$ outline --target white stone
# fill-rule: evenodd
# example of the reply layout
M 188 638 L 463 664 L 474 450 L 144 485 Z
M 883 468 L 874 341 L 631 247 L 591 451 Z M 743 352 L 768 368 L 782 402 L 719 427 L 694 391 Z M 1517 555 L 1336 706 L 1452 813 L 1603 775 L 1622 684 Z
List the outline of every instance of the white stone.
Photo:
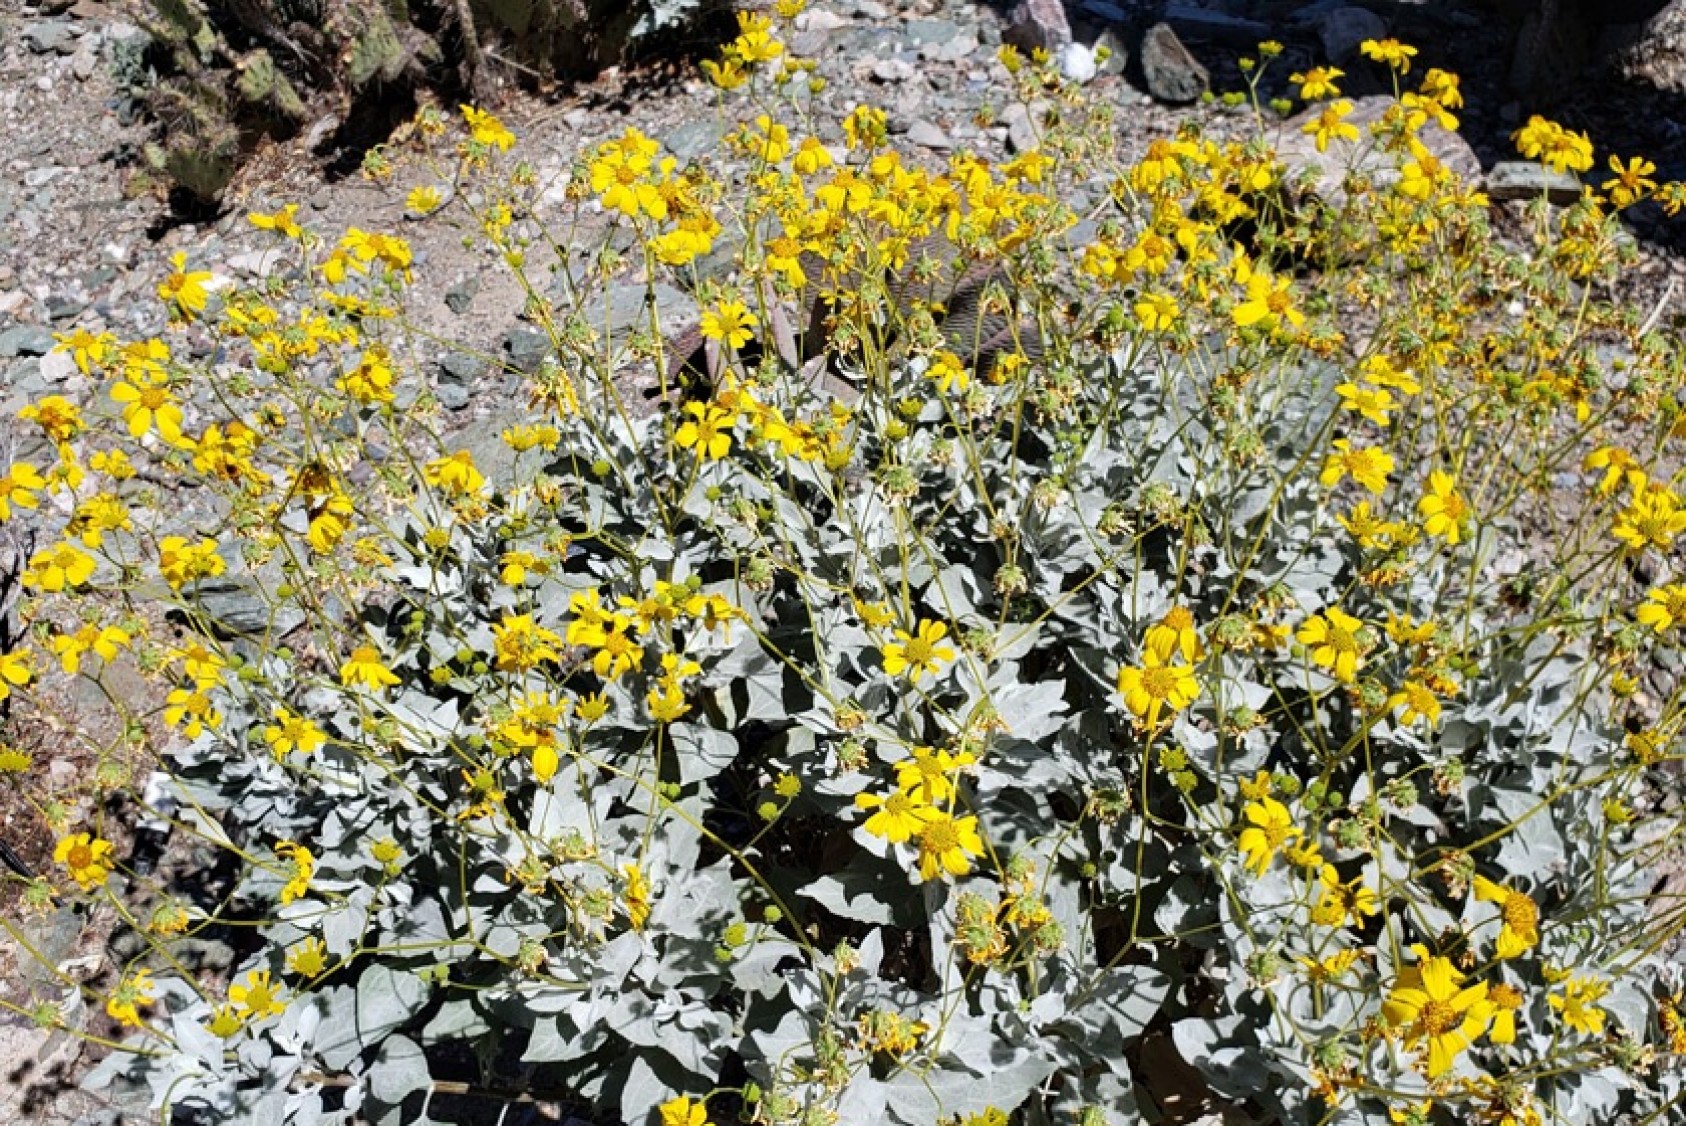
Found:
M 1092 49 L 1084 44 L 1073 42 L 1061 49 L 1059 56 L 1060 69 L 1065 78 L 1080 85 L 1087 84 L 1096 76 L 1097 68 Z

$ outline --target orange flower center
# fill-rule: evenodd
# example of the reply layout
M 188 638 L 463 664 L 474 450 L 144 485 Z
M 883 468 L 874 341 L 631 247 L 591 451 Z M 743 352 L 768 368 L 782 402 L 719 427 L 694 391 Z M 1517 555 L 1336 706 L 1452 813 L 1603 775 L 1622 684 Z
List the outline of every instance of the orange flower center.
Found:
M 67 857 L 69 865 L 73 870 L 80 870 L 90 866 L 95 862 L 92 850 L 88 845 L 76 844 L 69 851 Z
M 934 655 L 934 644 L 923 637 L 915 637 L 906 642 L 904 649 L 905 658 L 910 664 L 919 665 L 932 663 Z
M 1358 647 L 1354 635 L 1351 631 L 1331 624 L 1328 631 L 1328 644 L 1339 653 L 1357 653 Z
M 958 834 L 951 820 L 945 818 L 927 825 L 921 834 L 921 843 L 924 850 L 939 855 L 959 848 L 960 844 Z
M 1538 908 L 1532 899 L 1525 895 L 1513 892 L 1506 897 L 1501 908 L 1501 914 L 1504 924 L 1512 930 L 1524 934 L 1532 933 L 1536 928 L 1538 920 Z
M 1159 700 L 1167 699 L 1175 689 L 1177 678 L 1173 671 L 1166 667 L 1153 667 L 1145 670 L 1142 677 L 1142 689 L 1152 697 Z
M 1444 1033 L 1457 1025 L 1460 1019 L 1458 1012 L 1446 1001 L 1430 1000 L 1420 1011 L 1419 1022 L 1425 1035 L 1434 1036 Z

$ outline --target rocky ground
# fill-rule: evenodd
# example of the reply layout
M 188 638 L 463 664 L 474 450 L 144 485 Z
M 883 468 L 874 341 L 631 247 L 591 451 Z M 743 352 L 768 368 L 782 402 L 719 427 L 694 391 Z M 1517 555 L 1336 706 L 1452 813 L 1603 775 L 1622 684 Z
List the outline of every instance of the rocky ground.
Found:
M 450 426 L 470 448 L 493 444 L 508 415 L 519 368 L 535 363 L 545 341 L 519 322 L 520 288 L 486 252 L 464 248 L 460 230 L 445 221 L 406 222 L 402 199 L 419 180 L 404 174 L 385 186 L 323 172 L 324 155 L 311 149 L 327 127 L 258 152 L 215 215 L 183 215 L 141 174 L 140 147 L 149 136 L 122 81 L 143 32 L 117 8 L 97 0 L 47 0 L 41 8 L 0 0 L 0 438 L 7 460 L 31 455 L 29 439 L 9 423 L 19 406 L 47 392 L 93 404 L 97 389 L 64 357 L 50 354 L 53 333 L 77 325 L 133 338 L 162 328 L 163 310 L 152 294 L 173 253 L 230 278 L 261 276 L 272 240 L 249 226 L 245 214 L 297 201 L 305 223 L 333 234 L 350 225 L 403 231 L 417 252 L 416 318 L 442 339 L 426 366 Z M 1060 48 L 1063 67 L 1117 107 L 1126 145 L 1139 148 L 1192 116 L 1218 132 L 1244 127 L 1234 112 L 1190 101 L 1201 88 L 1240 89 L 1236 59 L 1267 37 L 1287 44 L 1270 96 L 1280 92 L 1290 72 L 1328 61 L 1349 62 L 1361 38 L 1391 32 L 1423 48 L 1420 63 L 1461 73 L 1469 101 L 1459 161 L 1486 174 L 1512 156 L 1508 138 L 1527 108 L 1505 90 L 1505 70 L 1515 33 L 1478 0 L 1350 5 L 1232 0 L 1168 5 L 1141 0 L 1085 0 L 1064 10 L 1076 45 Z M 906 147 L 937 159 L 959 147 L 998 157 L 1028 143 L 1030 124 L 1021 114 L 980 125 L 979 110 L 1002 101 L 994 54 L 1003 37 L 1057 33 L 1052 13 L 1037 27 L 1014 29 L 1004 10 L 966 0 L 923 0 L 894 6 L 874 0 L 822 0 L 801 17 L 790 50 L 817 60 L 828 85 L 815 110 L 833 121 L 860 101 L 884 106 Z M 636 124 L 682 160 L 720 155 L 715 93 L 693 74 L 671 70 L 611 72 L 593 84 L 541 98 L 512 91 L 499 109 L 550 192 L 558 193 L 575 158 L 595 143 Z M 0 1121 L 103 1122 L 140 1114 L 143 1108 L 75 1092 L 68 1083 L 95 1053 L 70 1036 L 39 1034 L 19 1019 L 0 1014 Z M 1686 119 L 1666 96 L 1594 74 L 1558 84 L 1568 95 L 1554 113 L 1592 132 L 1602 154 L 1643 152 L 1661 165 L 1659 178 L 1686 176 Z M 1666 295 L 1686 308 L 1682 234 L 1641 208 L 1633 217 L 1645 261 L 1623 285 L 1627 297 L 1650 308 Z M 59 911 L 33 921 L 26 937 L 52 960 L 98 974 L 106 955 L 73 913 Z M 13 941 L 0 945 L 0 998 L 16 1003 L 50 986 Z M 42 864 L 46 849 L 32 813 L 0 799 L 0 836 L 28 864 Z M 608 320 L 623 326 L 639 317 L 643 286 L 629 284 L 605 295 Z M 61 749 L 38 768 L 70 778 L 87 763 L 44 730 L 40 741 Z M 1382 87 L 1353 64 L 1349 94 L 1380 93 Z M 674 323 L 686 318 L 687 295 L 670 293 Z M 236 587 L 228 592 L 230 614 L 252 610 Z M 1100 42 L 1118 51 L 1111 63 L 1098 63 L 1091 48 Z M 1162 17 L 1176 35 L 1140 34 Z M 184 497 L 188 518 L 214 518 Z M 13 557 L 27 547 L 8 524 Z

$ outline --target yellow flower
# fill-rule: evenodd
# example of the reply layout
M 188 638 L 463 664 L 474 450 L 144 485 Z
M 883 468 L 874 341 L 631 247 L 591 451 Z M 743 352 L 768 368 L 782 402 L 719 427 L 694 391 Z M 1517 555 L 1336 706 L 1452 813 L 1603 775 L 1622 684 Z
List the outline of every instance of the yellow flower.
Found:
M 460 110 L 471 132 L 471 141 L 476 144 L 507 152 L 515 143 L 515 137 L 503 124 L 499 119 L 490 113 L 467 105 L 461 105 Z
M 56 444 L 62 444 L 73 439 L 84 429 L 84 422 L 79 408 L 64 397 L 55 395 L 45 397 L 20 409 L 17 416 L 22 420 L 35 422 L 49 440 Z
M 384 347 L 375 346 L 369 348 L 360 358 L 358 364 L 336 381 L 336 388 L 351 396 L 361 404 L 390 403 L 396 398 L 393 390 L 394 374 L 389 362 L 389 355 Z
M 1354 108 L 1352 101 L 1341 99 L 1325 105 L 1317 117 L 1305 123 L 1301 128 L 1302 133 L 1313 137 L 1318 152 L 1326 152 L 1331 141 L 1338 139 L 1356 142 L 1361 136 L 1356 126 L 1345 120 Z
M 1302 100 L 1311 101 L 1338 95 L 1339 91 L 1335 84 L 1335 80 L 1345 76 L 1345 72 L 1335 67 L 1317 66 L 1302 74 L 1297 73 L 1290 76 L 1290 81 L 1300 85 L 1300 96 Z
M 1361 387 L 1349 381 L 1337 385 L 1335 389 L 1341 400 L 1342 409 L 1353 411 L 1382 427 L 1388 424 L 1391 411 L 1398 408 L 1399 404 L 1388 389 Z
M 1635 156 L 1625 166 L 1618 156 L 1610 155 L 1609 166 L 1614 176 L 1602 184 L 1603 189 L 1617 208 L 1627 207 L 1641 199 L 1658 185 L 1648 177 L 1656 171 L 1656 165 L 1649 160 Z
M 204 271 L 186 271 L 186 252 L 177 252 L 172 259 L 174 271 L 156 288 L 160 298 L 176 307 L 177 311 L 189 319 L 194 315 L 202 312 L 207 305 L 209 294 L 204 284 L 212 278 L 211 273 Z
M 141 1027 L 142 1021 L 138 1010 L 140 1006 L 149 1005 L 154 1002 L 150 972 L 143 967 L 125 976 L 108 999 L 106 1005 L 106 1012 L 110 1017 L 126 1027 Z
M 113 869 L 111 855 L 113 847 L 110 842 L 86 833 L 79 833 L 62 838 L 54 849 L 54 861 L 66 867 L 71 876 L 84 891 L 104 884 Z
M 674 439 L 676 445 L 683 449 L 695 448 L 700 456 L 713 460 L 724 458 L 730 451 L 732 443 L 732 428 L 736 417 L 734 412 L 714 404 L 693 401 L 685 404 L 683 411 L 688 417 L 675 432 Z
M 286 965 L 288 971 L 311 980 L 321 975 L 325 971 L 327 953 L 325 943 L 320 938 L 312 937 L 287 952 Z
M 1166 331 L 1173 327 L 1180 314 L 1180 308 L 1174 297 L 1161 293 L 1145 293 L 1133 304 L 1133 309 L 1145 332 L 1155 332 Z
M 920 832 L 930 816 L 938 812 L 921 803 L 912 794 L 899 790 L 886 797 L 868 793 L 855 794 L 854 805 L 860 810 L 876 810 L 863 824 L 863 829 L 871 835 L 896 843 L 906 843 Z
M 340 668 L 340 676 L 343 686 L 360 685 L 375 691 L 398 684 L 400 679 L 382 663 L 378 649 L 372 645 L 363 645 L 354 649 L 347 660 Z
M 184 417 L 182 408 L 171 399 L 168 387 L 162 380 L 131 377 L 112 386 L 111 398 L 123 406 L 123 417 L 132 438 L 139 439 L 155 426 L 161 438 L 169 445 L 179 445 L 183 439 L 181 427 Z
M 1560 173 L 1566 171 L 1584 172 L 1592 168 L 1593 154 L 1590 140 L 1585 134 L 1571 131 L 1538 115 L 1532 115 L 1527 123 L 1512 135 L 1520 154 L 1538 160 L 1552 170 Z
M 1256 875 L 1262 876 L 1281 847 L 1287 842 L 1302 837 L 1302 832 L 1294 825 L 1288 809 L 1273 798 L 1265 797 L 1257 801 L 1247 803 L 1243 808 L 1243 815 L 1250 825 L 1239 834 L 1238 847 L 1246 858 L 1246 866 Z
M 1349 439 L 1337 439 L 1332 443 L 1336 452 L 1327 456 L 1320 477 L 1320 482 L 1326 487 L 1332 488 L 1348 475 L 1374 494 L 1379 495 L 1387 488 L 1387 476 L 1395 467 L 1394 458 L 1384 450 L 1364 447 L 1354 448 Z
M 1338 980 L 1355 964 L 1360 956 L 1360 952 L 1355 949 L 1346 949 L 1320 960 L 1310 957 L 1300 956 L 1296 960 L 1306 972 L 1307 977 L 1316 982 L 1326 983 Z
M 471 452 L 463 448 L 448 456 L 438 458 L 424 465 L 424 478 L 429 485 L 455 496 L 461 496 L 479 492 L 485 484 L 485 479 L 476 466 Z
M 1539 908 L 1531 897 L 1496 883 L 1480 875 L 1475 875 L 1473 883 L 1476 898 L 1481 901 L 1500 904 L 1501 929 L 1496 943 L 1496 956 L 1501 959 L 1515 958 L 1539 943 Z
M 920 874 L 923 880 L 930 881 L 944 873 L 957 877 L 965 875 L 971 868 L 971 857 L 982 855 L 985 847 L 977 830 L 977 816 L 966 816 L 956 819 L 947 813 L 933 811 L 924 818 L 918 837 Z
M 1449 474 L 1434 470 L 1430 475 L 1429 490 L 1418 502 L 1417 509 L 1423 520 L 1423 528 L 1430 535 L 1445 538 L 1449 544 L 1456 545 L 1461 541 L 1464 527 L 1471 514 L 1468 504 L 1456 489 L 1456 479 Z
M 500 671 L 525 672 L 546 661 L 560 661 L 561 636 L 536 624 L 530 614 L 507 616 L 492 627 L 497 667 Z
M 281 990 L 272 983 L 270 970 L 249 970 L 244 983 L 231 984 L 228 991 L 230 1001 L 244 1011 L 243 1016 L 255 1019 L 284 1012 L 287 1005 L 281 995 Z
M 114 626 L 102 627 L 88 623 L 72 633 L 61 633 L 51 639 L 50 646 L 60 658 L 62 668 L 67 674 L 76 675 L 80 670 L 82 654 L 92 651 L 106 663 L 114 660 L 122 648 L 130 643 L 131 637 L 128 632 Z
M 217 553 L 217 543 L 207 537 L 196 545 L 190 544 L 182 537 L 170 536 L 160 542 L 160 572 L 173 590 L 179 590 L 185 585 L 203 578 L 219 576 L 225 572 L 226 565 Z
M 1360 44 L 1360 50 L 1367 57 L 1375 61 L 1383 62 L 1401 74 L 1408 73 L 1411 65 L 1410 60 L 1418 54 L 1417 49 L 1391 38 L 1379 40 L 1366 40 Z
M 310 881 L 313 875 L 315 865 L 313 853 L 305 846 L 285 840 L 278 843 L 272 848 L 276 855 L 291 864 L 292 870 L 289 879 L 280 892 L 280 900 L 283 905 L 290 903 L 308 894 Z
M 24 648 L 0 655 L 0 701 L 7 699 L 13 687 L 23 687 L 29 684 L 34 676 L 32 651 Z
M 915 683 L 926 673 L 937 673 L 939 663 L 954 660 L 957 652 L 951 647 L 940 643 L 947 634 L 947 626 L 939 621 L 921 620 L 917 623 L 915 635 L 899 629 L 894 631 L 897 641 L 883 646 L 884 671 L 891 676 L 904 674 Z
M 1361 634 L 1363 622 L 1332 606 L 1322 614 L 1312 616 L 1302 623 L 1296 633 L 1297 640 L 1308 648 L 1311 660 L 1320 667 L 1330 670 L 1337 680 L 1349 684 L 1354 683 L 1364 654 Z
M 723 341 L 730 347 L 736 349 L 741 348 L 754 336 L 752 331 L 759 323 L 758 318 L 739 300 L 723 300 L 712 309 L 702 315 L 700 329 L 703 336 L 709 339 Z
M 61 542 L 32 556 L 21 582 L 26 588 L 57 592 L 81 586 L 91 579 L 96 568 L 96 560 L 70 542 Z
M 1363 883 L 1362 874 L 1343 884 L 1334 866 L 1325 863 L 1320 870 L 1319 879 L 1322 886 L 1322 894 L 1319 902 L 1313 909 L 1311 917 L 1314 923 L 1325 926 L 1339 926 L 1348 921 L 1355 927 L 1362 926 L 1365 917 L 1376 915 L 1380 910 L 1380 901 L 1377 892 Z
M 324 732 L 309 719 L 298 715 L 283 707 L 275 707 L 273 714 L 275 722 L 264 727 L 262 734 L 276 760 L 280 761 L 294 751 L 303 754 L 310 754 L 324 745 L 326 738 Z
M 940 391 L 946 395 L 952 389 L 964 392 L 969 384 L 970 376 L 967 367 L 953 351 L 944 350 L 937 353 L 926 373 L 931 378 L 936 382 Z
M 296 239 L 301 237 L 303 233 L 302 228 L 296 223 L 295 218 L 299 204 L 290 204 L 271 214 L 253 212 L 247 215 L 248 220 L 254 227 L 264 230 L 272 230 L 286 237 Z
M 1235 324 L 1243 328 L 1257 323 L 1270 330 L 1280 329 L 1283 320 L 1296 327 L 1304 323 L 1304 316 L 1293 303 L 1289 278 L 1274 280 L 1267 272 L 1248 266 L 1243 271 L 1247 299 L 1236 305 L 1231 315 Z
M 1488 988 L 1487 1000 L 1493 1007 L 1493 1024 L 1488 1035 L 1492 1042 L 1498 1044 L 1513 1044 L 1516 1038 L 1515 1015 L 1525 1001 L 1521 991 L 1507 983 L 1495 983 Z
M 1440 702 L 1432 687 L 1418 679 L 1408 678 L 1399 692 L 1390 697 L 1388 702 L 1390 708 L 1403 708 L 1400 721 L 1407 725 L 1413 724 L 1418 718 L 1426 718 L 1431 726 L 1438 723 L 1442 709 Z
M 1117 688 L 1128 710 L 1151 728 L 1159 725 L 1162 711 L 1177 712 L 1186 708 L 1200 695 L 1200 687 L 1195 677 L 1193 668 L 1185 664 L 1170 664 L 1165 656 L 1150 646 L 1142 654 L 1142 666 L 1122 668 L 1118 674 Z
M 634 930 L 642 930 L 646 923 L 651 912 L 652 904 L 650 898 L 651 890 L 639 864 L 628 864 L 623 867 L 626 883 L 622 897 L 629 921 Z
M 438 209 L 443 200 L 442 194 L 436 186 L 422 185 L 413 189 L 407 194 L 405 202 L 406 209 L 412 214 L 418 216 L 425 216 Z
M 1486 1028 L 1493 1007 L 1486 1000 L 1486 982 L 1459 989 L 1460 975 L 1447 958 L 1430 956 L 1419 965 L 1402 970 L 1397 984 L 1383 1005 L 1384 1020 L 1396 1027 L 1404 1026 L 1406 1043 L 1427 1042 L 1427 1076 L 1434 1080 L 1452 1068 L 1458 1053 L 1464 1051 Z
M 216 1007 L 213 1011 L 212 1017 L 205 1027 L 213 1035 L 225 1040 L 237 1034 L 244 1027 L 245 1015 L 233 1005 L 224 1004 Z
M 1636 611 L 1637 620 L 1660 634 L 1672 628 L 1678 628 L 1686 624 L 1686 582 L 1661 586 L 1650 591 L 1645 602 Z
M 901 791 L 921 803 L 931 805 L 944 804 L 952 801 L 956 794 L 956 789 L 952 776 L 977 763 L 976 757 L 968 751 L 957 755 L 927 747 L 915 747 L 912 758 L 895 764 L 897 786 Z
M 1606 1013 L 1597 1004 L 1609 991 L 1608 983 L 1589 977 L 1573 976 L 1563 983 L 1561 994 L 1554 992 L 1547 997 L 1548 1004 L 1560 1014 L 1565 1024 L 1572 1030 L 1591 1035 L 1603 1035 Z
M 46 489 L 46 482 L 35 467 L 26 462 L 13 463 L 5 475 L 0 477 L 0 521 L 10 520 L 12 513 L 11 504 L 28 509 L 36 509 L 40 503 L 35 491 Z
M 712 1126 L 708 1118 L 705 1102 L 693 1103 L 689 1097 L 680 1096 L 660 1105 L 659 1112 L 662 1126 Z
M 1631 504 L 1618 517 L 1612 531 L 1613 536 L 1634 550 L 1642 550 L 1649 545 L 1667 551 L 1676 537 L 1686 530 L 1686 510 L 1682 510 L 1674 493 L 1668 489 L 1648 486 L 1637 490 Z

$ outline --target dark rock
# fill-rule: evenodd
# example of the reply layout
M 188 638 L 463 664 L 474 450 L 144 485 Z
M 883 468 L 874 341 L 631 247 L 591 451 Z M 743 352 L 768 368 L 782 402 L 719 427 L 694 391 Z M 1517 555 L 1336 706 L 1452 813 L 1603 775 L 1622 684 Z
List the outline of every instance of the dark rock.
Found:
M 515 327 L 505 334 L 504 349 L 510 363 L 521 372 L 529 374 L 536 372 L 543 360 L 552 353 L 551 339 L 545 333 L 522 327 Z
M 1666 6 L 1643 24 L 1637 31 L 1632 42 L 1617 53 L 1615 61 L 1618 69 L 1623 76 L 1675 95 L 1686 96 L 1686 0 L 1671 0 Z
M 1072 41 L 1072 35 L 1063 4 L 1058 0 L 1021 0 L 1013 10 L 1002 38 L 1004 42 L 1027 52 L 1039 49 L 1055 52 Z
M 1149 29 L 1142 41 L 1140 62 L 1149 93 L 1158 100 L 1171 104 L 1184 104 L 1196 101 L 1208 91 L 1210 83 L 1208 71 L 1188 50 L 1168 24 L 1160 23 Z
M 1387 26 L 1381 17 L 1365 8 L 1347 6 L 1333 9 L 1325 13 L 1318 22 L 1318 34 L 1326 56 L 1332 63 L 1342 64 L 1358 56 L 1360 45 L 1366 40 L 1386 38 Z
M 439 362 L 441 381 L 465 385 L 473 383 L 485 370 L 487 365 L 483 358 L 462 352 L 453 351 L 446 354 Z
M 1217 11 L 1185 4 L 1170 4 L 1164 9 L 1163 20 L 1182 34 L 1194 39 L 1222 44 L 1252 51 L 1260 41 L 1270 38 L 1273 29 L 1267 24 Z
M 17 325 L 0 332 L 0 357 L 13 358 L 23 356 L 41 356 L 47 354 L 55 345 L 52 333 L 41 325 Z
M 455 412 L 465 409 L 471 400 L 470 388 L 463 384 L 444 380 L 440 380 L 434 390 L 435 397 L 445 410 Z
M 46 309 L 49 319 L 57 321 L 75 317 L 88 308 L 89 302 L 85 297 L 61 294 L 48 296 L 46 303 Z
M 459 281 L 445 292 L 443 300 L 449 310 L 459 316 L 466 315 L 471 307 L 473 299 L 478 290 L 478 279 L 470 275 Z

